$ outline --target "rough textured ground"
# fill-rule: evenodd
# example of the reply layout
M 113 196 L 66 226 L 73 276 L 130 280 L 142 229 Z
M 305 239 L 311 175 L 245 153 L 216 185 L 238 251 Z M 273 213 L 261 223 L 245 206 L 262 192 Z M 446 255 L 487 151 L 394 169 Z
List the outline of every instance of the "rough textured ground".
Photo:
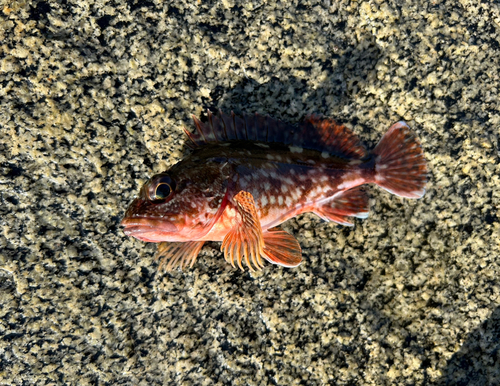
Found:
M 492 2 L 460 1 L 294 1 L 285 3 L 229 0 L 184 2 L 174 1 L 41 0 L 0 2 L 0 384 L 247 385 L 491 385 L 500 383 L 500 272 L 499 171 L 500 7 Z M 155 247 L 124 236 L 118 225 L 126 207 L 146 179 L 181 159 L 183 148 L 182 126 L 191 127 L 190 114 L 200 114 L 205 108 L 264 113 L 294 123 L 312 111 L 336 118 L 356 131 L 369 148 L 375 144 L 392 122 L 405 118 L 421 139 L 431 171 L 428 192 L 422 200 L 404 200 L 372 187 L 371 216 L 349 229 L 322 222 L 312 215 L 298 217 L 284 226 L 301 241 L 305 262 L 293 271 L 270 265 L 255 275 L 234 270 L 223 261 L 216 242 L 205 246 L 193 270 L 168 274 L 158 273 L 153 258 Z

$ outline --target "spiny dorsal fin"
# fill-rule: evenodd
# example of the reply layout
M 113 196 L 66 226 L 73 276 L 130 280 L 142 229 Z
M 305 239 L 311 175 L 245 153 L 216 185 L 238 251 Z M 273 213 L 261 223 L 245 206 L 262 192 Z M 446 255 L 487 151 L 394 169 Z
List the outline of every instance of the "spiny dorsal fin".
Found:
M 219 110 L 218 115 L 214 115 L 208 110 L 208 121 L 203 123 L 193 116 L 197 132 L 187 134 L 195 147 L 210 143 L 238 140 L 243 140 L 274 143 L 279 143 L 327 152 L 342 157 L 357 159 L 365 157 L 366 152 L 356 135 L 343 125 L 338 125 L 334 120 L 314 115 L 308 116 L 298 127 L 260 114 L 237 116 L 232 112 L 230 116 Z

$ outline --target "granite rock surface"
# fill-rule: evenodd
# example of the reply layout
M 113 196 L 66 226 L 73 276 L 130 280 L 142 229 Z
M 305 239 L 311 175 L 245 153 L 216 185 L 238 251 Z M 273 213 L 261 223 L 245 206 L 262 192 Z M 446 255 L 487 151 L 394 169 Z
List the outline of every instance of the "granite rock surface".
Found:
M 263 1 L 37 0 L 0 2 L 0 384 L 11 385 L 446 385 L 500 385 L 500 168 L 499 163 L 500 7 L 493 2 L 461 1 Z M 207 243 L 192 270 L 159 273 L 153 258 L 156 246 L 125 237 L 118 224 L 127 206 L 147 178 L 182 159 L 184 148 L 183 126 L 192 128 L 190 114 L 203 115 L 207 108 L 242 113 L 260 112 L 295 124 L 312 112 L 335 118 L 354 130 L 371 148 L 394 121 L 405 119 L 421 140 L 430 168 L 428 191 L 422 200 L 404 200 L 371 186 L 371 216 L 349 228 L 322 222 L 313 215 L 299 216 L 283 226 L 300 241 L 305 262 L 295 270 L 269 265 L 257 273 L 235 271 L 223 260 L 217 243 Z

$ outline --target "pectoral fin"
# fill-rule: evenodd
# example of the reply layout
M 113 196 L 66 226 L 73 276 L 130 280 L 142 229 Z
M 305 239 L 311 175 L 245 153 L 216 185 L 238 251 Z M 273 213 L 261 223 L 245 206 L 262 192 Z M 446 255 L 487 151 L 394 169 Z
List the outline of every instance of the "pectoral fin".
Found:
M 251 271 L 262 269 L 263 265 L 262 257 L 272 263 L 281 265 L 287 267 L 297 267 L 302 261 L 300 247 L 296 239 L 284 231 L 272 229 L 263 233 L 260 224 L 253 197 L 249 192 L 241 191 L 233 199 L 241 219 L 237 224 L 225 237 L 221 248 L 224 252 L 224 258 L 235 268 L 235 260 L 242 271 L 243 269 L 242 262 L 244 258 L 246 263 Z
M 225 259 L 234 267 L 236 261 L 240 269 L 243 270 L 242 261 L 244 257 L 249 270 L 254 271 L 254 267 L 258 270 L 262 269 L 263 263 L 261 258 L 264 248 L 264 241 L 260 224 L 253 197 L 249 192 L 241 191 L 233 198 L 239 215 L 239 220 L 237 223 L 225 237 L 222 244 L 221 250 L 223 250 Z
M 363 189 L 357 187 L 346 191 L 332 200 L 320 206 L 314 208 L 313 212 L 325 220 L 337 222 L 342 225 L 352 226 L 353 224 L 347 217 L 352 216 L 362 218 L 368 217 L 369 209 L 369 198 L 367 194 Z
M 159 269 L 160 271 L 163 267 L 167 271 L 171 271 L 177 266 L 182 269 L 188 266 L 191 268 L 194 264 L 199 253 L 205 241 L 193 241 L 191 242 L 163 242 L 159 244 L 155 258 L 155 260 L 160 260 Z

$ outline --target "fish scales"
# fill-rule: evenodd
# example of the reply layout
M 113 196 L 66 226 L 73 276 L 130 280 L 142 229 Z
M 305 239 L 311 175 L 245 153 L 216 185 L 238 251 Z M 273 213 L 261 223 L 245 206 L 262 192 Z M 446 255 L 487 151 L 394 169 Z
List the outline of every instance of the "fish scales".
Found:
M 359 187 L 368 183 L 374 183 L 394 194 L 409 198 L 421 198 L 425 191 L 427 169 L 425 159 L 419 143 L 403 121 L 392 126 L 372 152 L 366 152 L 353 132 L 329 119 L 310 115 L 298 128 L 258 114 L 241 118 L 220 113 L 216 116 L 209 113 L 207 124 L 193 118 L 198 132 L 188 134 L 194 151 L 167 171 L 153 177 L 146 183 L 128 209 L 122 222 L 125 233 L 144 241 L 161 243 L 158 254 L 165 268 L 192 266 L 205 240 L 222 241 L 224 256 L 229 263 L 243 268 L 244 261 L 250 270 L 263 268 L 263 259 L 287 267 L 295 267 L 302 261 L 300 247 L 292 235 L 274 228 L 283 222 L 304 212 L 312 212 L 324 219 L 346 225 L 352 225 L 350 217 L 366 218 L 369 210 L 367 192 Z
M 203 159 L 206 167 L 216 167 L 227 164 L 232 166 L 232 182 L 234 191 L 248 191 L 255 199 L 261 225 L 264 230 L 275 226 L 300 213 L 302 208 L 308 208 L 316 202 L 327 200 L 339 192 L 338 186 L 343 184 L 350 179 L 364 178 L 368 181 L 372 172 L 370 163 L 361 165 L 357 162 L 332 155 L 327 157 L 316 150 L 296 148 L 291 152 L 290 147 L 279 144 L 271 144 L 263 148 L 259 143 L 245 142 L 234 142 L 231 147 L 215 144 L 201 148 L 199 152 L 193 153 L 197 161 Z M 204 238 L 208 240 L 222 241 L 225 235 L 223 231 L 218 234 L 211 232 Z M 212 161 L 214 166 L 209 166 Z M 219 221 L 224 222 L 223 217 Z

